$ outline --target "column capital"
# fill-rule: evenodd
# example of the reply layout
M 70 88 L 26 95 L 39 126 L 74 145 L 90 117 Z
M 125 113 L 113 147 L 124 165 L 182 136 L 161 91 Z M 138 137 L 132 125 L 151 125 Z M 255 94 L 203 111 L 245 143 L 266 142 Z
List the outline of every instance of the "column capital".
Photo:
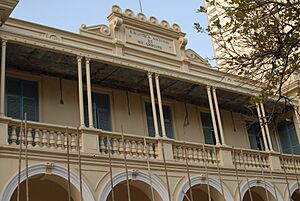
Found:
M 153 72 L 148 71 L 150 72 L 147 73 L 148 77 L 148 78 L 152 78 Z
M 216 87 L 214 86 L 212 86 L 212 90 L 215 91 L 216 91 Z
M 89 64 L 91 59 L 89 57 L 85 57 L 85 61 L 88 65 Z
M 211 90 L 211 86 L 209 85 L 206 86 L 207 90 Z
M 6 46 L 8 41 L 7 39 L 1 39 L 1 44 L 2 46 Z
M 158 79 L 160 75 L 161 74 L 155 73 L 155 78 Z
M 77 56 L 76 59 L 77 57 L 77 62 L 81 62 L 81 61 L 83 57 L 81 56 Z

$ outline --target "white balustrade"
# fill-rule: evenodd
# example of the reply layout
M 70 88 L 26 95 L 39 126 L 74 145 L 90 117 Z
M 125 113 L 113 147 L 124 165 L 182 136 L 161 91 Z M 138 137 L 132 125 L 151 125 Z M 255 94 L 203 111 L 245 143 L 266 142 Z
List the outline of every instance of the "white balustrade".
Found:
M 235 149 L 233 153 L 232 154 L 233 163 L 237 165 L 238 168 L 252 168 L 259 169 L 263 168 L 265 169 L 269 169 L 270 165 L 269 164 L 269 157 L 268 153 L 262 152 L 259 153 L 258 151 L 254 150 L 243 149 L 241 153 L 240 149 Z
M 12 120 L 8 122 L 8 143 L 11 145 L 19 145 L 21 138 L 20 134 L 22 133 L 22 143 L 25 144 L 25 133 L 27 134 L 27 138 L 28 148 L 38 149 L 48 149 L 48 148 L 56 150 L 65 150 L 67 147 L 67 134 L 70 140 L 69 144 L 70 146 L 70 150 L 77 151 L 77 136 L 75 128 L 68 128 L 68 134 L 66 132 L 66 128 L 62 126 L 47 124 L 36 122 L 32 122 L 28 121 L 27 126 L 26 132 L 23 123 L 23 132 L 21 132 L 21 122 L 18 120 Z
M 298 175 L 300 171 L 300 156 L 296 155 L 293 156 L 289 155 L 285 155 L 285 154 L 280 157 L 281 167 L 283 169 L 285 168 L 286 171 L 293 172 L 297 172 Z
M 194 144 L 188 143 L 188 144 L 180 142 L 177 142 L 173 144 L 173 150 L 174 160 L 176 161 L 183 162 L 187 159 L 189 163 L 198 163 L 204 165 L 206 161 L 207 165 L 214 165 L 218 162 L 217 157 L 218 153 L 214 152 L 213 146 L 209 145 L 205 145 L 203 151 L 203 148 L 202 144 Z
M 100 131 L 99 134 L 99 140 L 100 138 L 99 147 L 100 153 L 103 155 L 108 155 L 108 144 L 111 144 L 109 149 L 112 157 L 124 157 L 123 154 L 126 154 L 127 159 L 128 158 L 139 159 L 146 159 L 148 154 L 149 159 L 153 159 L 158 158 L 157 141 L 157 140 L 149 138 L 146 138 L 146 144 L 144 144 L 144 138 L 142 137 L 124 134 L 124 141 L 123 143 L 122 136 L 120 133 L 105 131 Z M 110 139 L 110 143 L 107 143 L 108 139 Z

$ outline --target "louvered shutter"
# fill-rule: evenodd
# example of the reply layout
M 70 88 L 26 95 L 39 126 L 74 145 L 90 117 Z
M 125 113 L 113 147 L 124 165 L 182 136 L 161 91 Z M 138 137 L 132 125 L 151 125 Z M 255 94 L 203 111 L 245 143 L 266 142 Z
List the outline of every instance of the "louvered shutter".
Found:
M 166 134 L 168 138 L 174 139 L 173 128 L 172 122 L 171 111 L 169 106 L 163 106 L 163 110 L 164 120 L 166 130 Z
M 155 133 L 154 124 L 153 118 L 152 107 L 150 103 L 148 102 L 146 102 L 145 105 L 146 113 L 147 123 L 148 131 L 148 135 L 151 137 L 155 137 Z
M 212 122 L 210 113 L 205 113 L 201 112 L 201 117 L 202 125 L 204 136 L 205 142 L 206 144 L 210 144 L 215 145 L 214 131 L 212 126 Z

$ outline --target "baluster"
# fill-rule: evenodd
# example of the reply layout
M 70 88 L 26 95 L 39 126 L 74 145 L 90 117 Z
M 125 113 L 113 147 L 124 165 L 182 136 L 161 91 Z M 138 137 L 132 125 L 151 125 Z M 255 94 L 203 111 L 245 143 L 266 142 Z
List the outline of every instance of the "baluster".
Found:
M 17 140 L 16 127 L 17 126 L 12 126 L 11 129 L 11 142 L 12 144 L 16 144 Z
M 28 147 L 31 147 L 33 142 L 32 133 L 32 128 L 28 127 L 27 130 L 27 139 Z
M 130 157 L 131 155 L 130 151 L 131 153 L 131 147 L 130 142 L 127 138 L 127 140 L 125 140 L 125 153 L 127 157 Z
M 177 147 L 178 151 L 178 159 L 179 161 L 183 161 L 183 150 L 181 146 L 179 146 Z
M 203 150 L 202 149 L 198 149 L 198 159 L 200 164 L 204 164 Z
M 42 133 L 42 146 L 45 148 L 47 148 L 48 144 L 48 134 L 47 130 L 43 130 Z
M 35 139 L 34 140 L 36 147 L 40 147 L 41 146 L 40 131 L 39 129 L 35 129 L 34 131 L 35 133 L 34 137 Z
M 192 148 L 188 148 L 188 160 L 189 162 L 193 162 L 193 155 Z
M 119 152 L 121 156 L 124 156 L 125 153 L 124 148 L 124 144 L 122 139 L 119 139 Z
M 198 160 L 198 155 L 197 148 L 193 148 L 193 158 L 195 163 L 196 163 L 200 162 Z
M 72 151 L 76 151 L 76 147 L 77 143 L 76 142 L 76 138 L 75 133 L 72 133 L 71 136 L 71 149 Z
M 144 158 L 143 151 L 143 145 L 140 140 L 139 142 L 138 140 L 137 149 L 137 153 L 139 158 Z
M 118 155 L 119 155 L 119 143 L 117 139 L 118 138 L 114 138 L 112 139 L 113 143 L 112 142 L 113 146 L 113 149 L 112 147 L 113 153 L 113 154 Z
M 147 141 L 146 144 L 141 145 L 143 146 L 143 153 L 145 158 L 149 157 L 150 158 L 149 152 L 149 148 L 147 147 L 149 147 Z M 147 155 L 148 153 L 148 157 Z
M 206 150 L 206 153 L 208 157 L 207 156 L 208 164 L 212 164 L 212 161 L 211 150 Z
M 177 146 L 174 146 L 173 144 L 173 152 L 174 160 L 177 161 L 178 161 L 178 151 Z
M 57 145 L 58 149 L 62 150 L 62 145 L 63 147 L 62 140 L 62 134 L 59 130 L 59 132 L 57 132 Z
M 68 134 L 66 133 L 64 133 L 64 137 L 63 148 L 66 149 L 67 148 L 67 144 Z
M 105 141 L 103 136 L 101 136 L 100 139 L 100 150 L 101 154 L 105 154 L 105 151 L 106 147 L 105 146 L 105 142 L 103 141 Z
M 50 131 L 50 135 L 49 140 L 50 148 L 53 148 L 51 149 L 55 148 L 55 132 L 54 131 Z
M 154 155 L 153 144 L 154 143 L 150 142 L 148 148 L 149 146 L 149 155 L 150 159 L 154 159 L 155 158 Z
M 136 158 L 137 156 L 137 146 L 135 141 L 133 140 L 131 143 L 131 152 L 133 157 Z
M 158 158 L 159 153 L 158 149 L 158 145 L 156 142 L 154 145 L 154 158 Z
M 211 153 L 212 157 L 212 163 L 215 164 L 217 163 L 216 156 L 216 152 L 215 154 L 214 150 L 211 150 L 212 155 Z

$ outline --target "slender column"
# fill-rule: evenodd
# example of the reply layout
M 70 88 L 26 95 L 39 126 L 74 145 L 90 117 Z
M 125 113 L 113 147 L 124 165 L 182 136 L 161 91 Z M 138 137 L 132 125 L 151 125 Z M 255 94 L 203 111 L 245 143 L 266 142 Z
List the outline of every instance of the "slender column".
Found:
M 261 114 L 259 105 L 257 102 L 256 105 L 258 116 L 261 129 L 264 143 L 265 149 L 267 151 L 269 151 L 268 144 L 266 138 L 265 131 L 263 123 Z
M 217 116 L 218 123 L 221 139 L 223 145 L 227 144 L 225 143 L 225 139 L 223 131 L 222 123 L 219 109 L 217 97 L 216 92 L 216 88 L 214 87 L 212 87 L 213 95 L 214 102 Z
M 263 121 L 265 128 L 266 134 L 269 145 L 270 151 L 274 151 L 273 148 L 271 139 L 269 130 L 268 126 L 265 112 L 263 103 L 261 101 L 260 105 L 263 119 L 264 123 Z
M 3 40 L 2 38 L 2 47 L 1 64 L 1 81 L 0 98 L 1 96 L 0 105 L 0 116 L 4 116 L 4 112 L 5 90 L 5 79 L 6 57 L 6 50 L 7 40 Z
M 84 114 L 83 97 L 83 90 L 82 73 L 82 58 L 81 56 L 77 56 L 78 70 L 78 86 L 79 94 L 78 92 L 79 96 L 79 106 L 80 122 L 80 126 L 84 126 Z
M 216 145 L 220 145 L 219 135 L 218 134 L 218 130 L 217 126 L 216 121 L 214 110 L 212 98 L 211 91 L 211 87 L 209 86 L 207 86 L 207 91 L 209 104 L 211 116 L 212 118 L 212 120 L 214 131 L 216 141 Z
M 162 131 L 162 135 L 163 137 L 167 137 L 166 132 L 164 120 L 163 109 L 161 97 L 160 88 L 159 79 L 159 75 L 157 74 L 155 74 L 156 88 L 157 92 L 158 104 L 160 116 L 160 119 Z
M 150 72 L 148 72 L 149 87 L 150 89 L 151 102 L 152 108 L 153 118 L 155 133 L 155 137 L 159 137 L 158 124 L 157 116 L 156 111 L 155 100 L 153 86 L 152 73 Z
M 86 73 L 87 89 L 87 93 L 88 109 L 89 125 L 90 128 L 93 128 L 94 127 L 93 120 L 93 116 L 92 99 L 91 85 L 90 66 L 90 59 L 88 58 L 85 59 L 86 65 Z

